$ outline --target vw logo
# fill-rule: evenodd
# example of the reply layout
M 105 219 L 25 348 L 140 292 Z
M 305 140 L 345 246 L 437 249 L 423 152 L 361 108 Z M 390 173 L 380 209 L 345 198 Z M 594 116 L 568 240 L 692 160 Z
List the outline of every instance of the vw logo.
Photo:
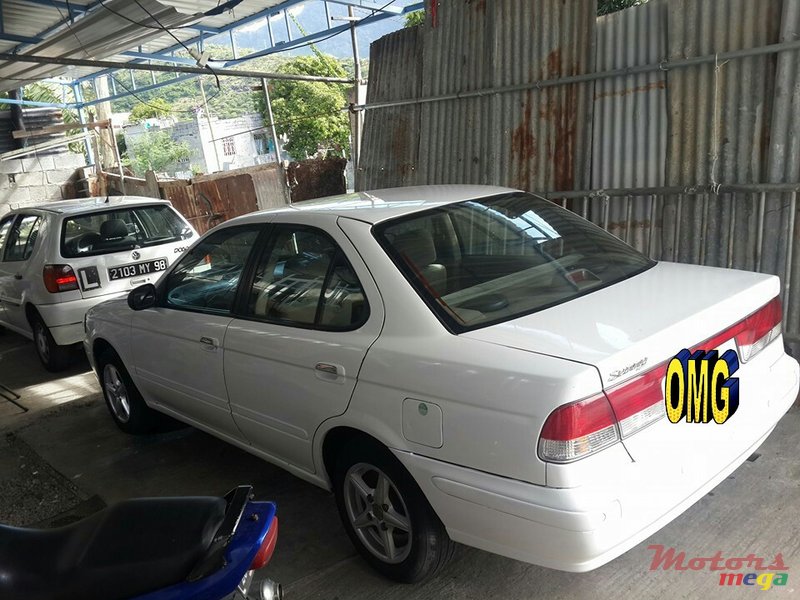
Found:
M 132 253 L 132 259 L 137 260 L 140 258 L 140 254 L 138 251 L 134 250 Z

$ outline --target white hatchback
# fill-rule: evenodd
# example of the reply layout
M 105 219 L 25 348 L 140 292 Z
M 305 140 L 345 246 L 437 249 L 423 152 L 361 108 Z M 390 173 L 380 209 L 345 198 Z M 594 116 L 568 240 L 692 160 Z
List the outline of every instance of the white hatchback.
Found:
M 240 217 L 213 229 L 156 282 L 88 311 L 85 348 L 101 382 L 110 413 L 120 428 L 131 433 L 149 432 L 162 412 L 209 432 L 334 493 L 346 531 L 361 554 L 382 573 L 404 582 L 429 576 L 448 560 L 455 541 L 532 563 L 570 571 L 587 571 L 612 560 L 676 517 L 736 469 L 762 442 L 797 397 L 800 367 L 783 349 L 779 278 L 756 273 L 653 261 L 598 227 L 548 201 L 520 191 L 476 186 L 436 186 L 367 192 Z
M 39 357 L 46 368 L 56 371 L 68 365 L 70 347 L 83 340 L 83 316 L 91 306 L 129 291 L 136 286 L 153 281 L 175 261 L 196 236 L 192 226 L 166 201 L 134 197 L 111 197 L 69 200 L 18 209 L 0 218 L 0 325 L 34 340 Z

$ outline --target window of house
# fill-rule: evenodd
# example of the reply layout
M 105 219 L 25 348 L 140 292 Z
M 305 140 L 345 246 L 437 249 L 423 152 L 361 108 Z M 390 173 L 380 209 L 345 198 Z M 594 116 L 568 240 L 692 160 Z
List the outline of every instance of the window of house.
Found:
M 222 139 L 223 149 L 223 154 L 226 156 L 232 156 L 236 154 L 235 143 L 233 137 L 227 137 Z

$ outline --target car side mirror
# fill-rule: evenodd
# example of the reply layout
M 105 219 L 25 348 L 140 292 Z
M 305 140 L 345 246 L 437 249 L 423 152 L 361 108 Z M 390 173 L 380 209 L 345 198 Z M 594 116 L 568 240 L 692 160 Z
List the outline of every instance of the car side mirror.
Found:
M 144 284 L 132 290 L 129 294 L 127 300 L 128 305 L 132 310 L 137 311 L 144 310 L 155 306 L 157 298 L 157 294 L 155 286 L 152 284 Z

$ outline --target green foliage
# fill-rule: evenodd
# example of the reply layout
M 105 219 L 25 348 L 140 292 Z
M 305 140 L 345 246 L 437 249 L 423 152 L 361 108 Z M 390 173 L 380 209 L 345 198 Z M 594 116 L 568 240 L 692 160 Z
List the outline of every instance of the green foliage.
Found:
M 172 139 L 168 132 L 164 131 L 145 132 L 133 145 L 132 150 L 131 166 L 135 173 L 142 176 L 148 170 L 159 172 L 165 171 L 169 167 L 181 161 L 189 159 L 191 155 L 190 147 L 184 142 L 177 142 Z
M 603 15 L 615 12 L 638 5 L 644 4 L 648 0 L 598 0 L 597 7 L 597 15 Z
M 342 110 L 347 104 L 347 85 L 315 82 L 274 80 L 269 85 L 277 133 L 288 136 L 289 140 L 285 147 L 294 158 L 299 159 L 315 155 L 320 148 L 330 156 L 347 156 L 349 152 L 350 129 L 348 115 Z M 345 78 L 347 74 L 341 64 L 331 56 L 317 53 L 313 56 L 302 56 L 291 59 L 278 68 L 278 72 Z
M 420 10 L 409 13 L 405 16 L 404 27 L 413 27 L 424 24 L 425 20 L 425 10 Z
M 145 103 L 140 103 L 133 107 L 130 116 L 130 121 L 134 123 L 138 123 L 147 119 L 153 118 L 166 117 L 170 115 L 172 111 L 172 107 L 167 101 L 162 98 L 155 98 Z

